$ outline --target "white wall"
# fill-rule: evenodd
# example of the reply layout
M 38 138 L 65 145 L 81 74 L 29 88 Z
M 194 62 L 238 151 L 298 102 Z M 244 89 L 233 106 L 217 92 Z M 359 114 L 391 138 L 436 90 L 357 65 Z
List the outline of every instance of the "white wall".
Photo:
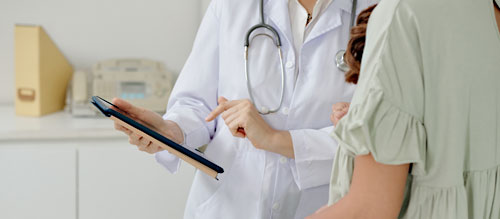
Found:
M 200 21 L 201 15 L 209 0 L 47 0 L 0 0 L 0 103 L 14 103 L 14 24 L 41 24 L 52 39 L 73 65 L 75 69 L 87 68 L 102 59 L 129 57 L 148 58 L 163 61 L 168 68 L 176 73 L 180 71 L 188 55 Z
M 202 16 L 203 16 L 206 10 L 206 9 L 208 6 L 210 2 L 210 0 L 199 0 L 201 1 L 201 5 L 200 12 Z

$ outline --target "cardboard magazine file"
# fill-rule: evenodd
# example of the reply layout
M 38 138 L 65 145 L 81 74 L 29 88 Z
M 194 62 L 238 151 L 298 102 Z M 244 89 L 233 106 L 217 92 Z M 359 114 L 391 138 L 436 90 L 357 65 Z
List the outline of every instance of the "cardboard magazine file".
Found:
M 73 71 L 72 66 L 59 50 L 41 26 L 15 25 L 15 32 L 15 107 L 17 115 L 28 116 L 40 116 L 64 109 L 66 90 Z

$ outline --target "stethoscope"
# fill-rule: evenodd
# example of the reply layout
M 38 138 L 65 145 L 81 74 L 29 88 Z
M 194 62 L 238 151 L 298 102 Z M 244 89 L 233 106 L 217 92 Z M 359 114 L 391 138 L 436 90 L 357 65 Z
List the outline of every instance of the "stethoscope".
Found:
M 258 108 L 258 112 L 263 115 L 278 112 L 282 105 L 284 96 L 285 71 L 284 69 L 282 52 L 281 47 L 281 40 L 279 35 L 276 29 L 269 25 L 265 23 L 264 16 L 264 0 L 260 0 L 260 15 L 261 21 L 259 24 L 255 25 L 249 29 L 246 35 L 244 47 L 245 71 L 245 77 L 247 85 L 247 89 L 249 94 L 250 99 L 256 108 L 256 103 L 254 99 L 252 91 L 249 77 L 248 62 L 248 49 L 251 40 L 250 37 L 253 31 L 263 28 L 268 30 L 273 34 L 271 35 L 264 33 L 259 33 L 252 37 L 252 39 L 258 36 L 262 36 L 269 37 L 273 41 L 277 48 L 280 61 L 281 73 L 281 85 L 280 100 L 278 106 L 274 108 L 269 108 L 263 107 L 260 111 Z M 344 61 L 345 50 L 339 50 L 336 54 L 336 65 L 338 69 L 344 72 L 348 71 L 349 69 L 348 65 Z M 357 0 L 353 0 L 351 12 L 351 19 L 349 31 L 353 27 L 356 13 L 356 8 Z

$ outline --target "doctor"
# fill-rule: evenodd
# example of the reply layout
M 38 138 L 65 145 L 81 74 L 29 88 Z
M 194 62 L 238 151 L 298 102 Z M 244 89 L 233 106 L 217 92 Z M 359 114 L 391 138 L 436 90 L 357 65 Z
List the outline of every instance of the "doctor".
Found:
M 259 28 L 249 34 L 248 62 L 245 62 L 244 45 L 247 33 L 252 26 L 261 23 L 261 0 L 213 0 L 210 5 L 202 22 L 189 57 L 171 94 L 166 113 L 163 118 L 153 112 L 133 106 L 122 100 L 115 98 L 114 103 L 139 119 L 150 124 L 178 143 L 195 148 L 208 144 L 204 154 L 226 170 L 217 181 L 200 171 L 196 172 L 185 210 L 185 218 L 303 218 L 327 203 L 331 164 L 338 144 L 328 135 L 332 129 L 329 119 L 331 107 L 334 103 L 350 101 L 355 87 L 344 82 L 344 73 L 336 67 L 336 53 L 345 48 L 348 40 L 353 0 L 263 0 L 263 22 L 275 30 L 281 41 L 279 49 L 276 45 L 278 41 L 270 28 Z M 179 159 L 116 123 L 115 128 L 128 134 L 130 143 L 138 146 L 140 150 L 155 154 L 157 161 L 171 172 L 177 171 L 180 164 Z M 377 2 L 368 0 L 358 0 L 356 13 Z

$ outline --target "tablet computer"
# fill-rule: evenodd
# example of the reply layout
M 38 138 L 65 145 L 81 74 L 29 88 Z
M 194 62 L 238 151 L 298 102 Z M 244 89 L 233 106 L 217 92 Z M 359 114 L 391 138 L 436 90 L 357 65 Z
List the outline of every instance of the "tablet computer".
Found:
M 217 175 L 224 172 L 223 168 L 214 163 L 208 159 L 200 152 L 178 144 L 157 132 L 154 128 L 150 127 L 143 123 L 133 119 L 125 112 L 121 110 L 110 102 L 98 96 L 93 96 L 91 102 L 97 109 L 105 115 L 121 125 L 154 143 L 185 161 L 209 175 L 217 179 Z

